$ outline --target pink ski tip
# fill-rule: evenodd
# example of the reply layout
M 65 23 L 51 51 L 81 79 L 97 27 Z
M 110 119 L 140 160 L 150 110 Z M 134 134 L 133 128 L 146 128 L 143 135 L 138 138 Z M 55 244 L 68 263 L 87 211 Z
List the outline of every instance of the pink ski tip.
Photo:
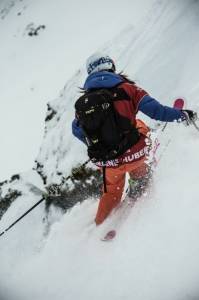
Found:
M 185 99 L 179 98 L 175 100 L 174 103 L 173 107 L 179 109 L 183 109 L 185 101 L 183 100 Z
M 100 240 L 104 241 L 109 241 L 113 239 L 116 235 L 116 231 L 114 230 L 110 230 L 112 231 L 107 232 L 105 236 Z

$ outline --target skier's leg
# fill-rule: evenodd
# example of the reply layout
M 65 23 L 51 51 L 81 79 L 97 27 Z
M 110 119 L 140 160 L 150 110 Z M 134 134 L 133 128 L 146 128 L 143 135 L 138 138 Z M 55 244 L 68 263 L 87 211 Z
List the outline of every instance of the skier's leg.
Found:
M 147 189 L 150 183 L 151 177 L 152 179 L 152 174 L 149 166 L 143 160 L 141 163 L 136 166 L 135 166 L 131 169 L 129 169 L 129 173 L 130 177 L 129 182 L 130 186 L 129 191 L 129 197 L 135 200 L 141 196 Z
M 118 205 L 121 200 L 125 182 L 125 166 L 119 166 L 121 167 L 113 168 L 106 168 L 106 186 L 107 190 L 106 194 L 105 191 L 100 199 L 100 200 L 96 216 L 95 221 L 97 225 L 101 224 L 115 207 Z

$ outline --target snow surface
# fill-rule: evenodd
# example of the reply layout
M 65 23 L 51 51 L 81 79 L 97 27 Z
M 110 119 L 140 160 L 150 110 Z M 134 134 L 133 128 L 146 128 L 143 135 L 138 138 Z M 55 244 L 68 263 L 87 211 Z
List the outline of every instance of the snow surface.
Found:
M 37 299 L 51 300 L 102 299 L 171 300 L 198 299 L 199 293 L 198 281 L 199 273 L 199 247 L 198 230 L 199 226 L 198 165 L 199 132 L 192 126 L 186 128 L 181 124 L 168 124 L 164 133 L 159 136 L 160 142 L 159 155 L 163 154 L 154 175 L 152 190 L 148 195 L 135 204 L 118 228 L 118 234 L 114 241 L 105 244 L 100 239 L 113 224 L 114 216 L 110 217 L 105 223 L 96 228 L 93 222 L 97 206 L 96 200 L 90 199 L 74 207 L 63 216 L 59 210 L 52 209 L 49 219 L 51 224 L 50 232 L 46 232 L 44 205 L 40 206 L 0 239 L 0 291 L 2 300 L 28 300 Z M 157 1 L 155 5 L 135 28 L 130 26 L 103 48 L 115 57 L 119 69 L 123 69 L 152 95 L 163 103 L 170 104 L 175 97 L 184 96 L 187 100 L 187 107 L 199 111 L 198 56 L 199 50 L 198 27 L 199 1 Z M 42 145 L 37 159 L 44 164 L 45 173 L 48 177 L 48 183 L 61 181 L 56 171 L 64 171 L 67 175 L 76 163 L 86 160 L 86 150 L 70 133 L 70 124 L 73 117 L 73 103 L 78 94 L 77 87 L 82 85 L 86 70 L 80 69 L 67 83 L 58 98 L 50 102 L 51 106 L 58 111 L 57 116 L 48 123 Z M 20 182 L 23 195 L 14 202 L 1 220 L 1 229 L 6 227 L 39 198 L 26 193 L 26 181 L 32 181 L 40 187 L 41 183 L 34 170 L 23 174 Z M 153 127 L 155 123 L 141 115 Z

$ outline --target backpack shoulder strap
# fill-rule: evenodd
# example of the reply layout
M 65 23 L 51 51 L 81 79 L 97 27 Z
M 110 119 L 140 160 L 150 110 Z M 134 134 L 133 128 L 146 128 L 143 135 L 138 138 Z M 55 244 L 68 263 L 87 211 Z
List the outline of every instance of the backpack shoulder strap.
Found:
M 120 87 L 115 87 L 111 89 L 111 91 L 113 95 L 113 101 L 114 101 L 125 100 L 123 99 L 130 101 L 131 99 L 127 92 L 126 92 L 124 88 Z

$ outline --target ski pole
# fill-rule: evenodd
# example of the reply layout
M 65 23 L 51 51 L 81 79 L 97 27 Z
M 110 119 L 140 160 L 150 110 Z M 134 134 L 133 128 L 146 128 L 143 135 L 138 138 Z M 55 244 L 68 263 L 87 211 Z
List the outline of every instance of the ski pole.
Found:
M 199 131 L 199 127 L 196 123 L 196 122 L 192 120 L 192 123 L 194 127 L 195 127 L 197 131 Z
M 162 128 L 161 130 L 163 133 L 166 128 L 168 123 L 168 122 L 166 122 Z
M 45 200 L 48 196 L 49 195 L 45 192 L 42 193 L 42 198 L 29 209 L 15 221 L 3 231 L 0 233 L 0 237 L 1 236 L 9 230 L 17 223 L 33 210 L 36 207 Z M 83 163 L 80 167 L 75 170 L 77 171 L 72 173 L 72 174 L 65 178 L 64 176 L 62 179 L 62 181 L 60 185 L 59 184 L 59 188 L 68 180 L 72 178 L 85 166 L 89 163 L 90 159 L 87 160 L 87 161 Z M 53 194 L 53 191 L 49 191 L 52 192 Z
M 46 199 L 44 198 L 46 197 L 42 197 L 42 199 L 41 199 L 34 205 L 21 216 L 14 222 L 8 227 L 3 231 L 0 233 L 0 237 L 1 236 L 5 233 L 10 229 L 24 217 L 29 213 L 37 206 Z

